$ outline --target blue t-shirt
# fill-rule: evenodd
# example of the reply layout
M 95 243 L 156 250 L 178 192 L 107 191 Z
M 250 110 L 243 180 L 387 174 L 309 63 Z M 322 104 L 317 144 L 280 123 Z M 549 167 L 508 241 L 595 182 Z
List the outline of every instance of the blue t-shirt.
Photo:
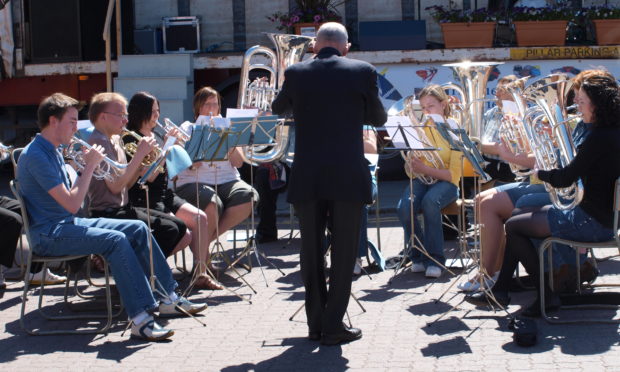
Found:
M 63 182 L 69 190 L 70 184 L 64 166 L 63 158 L 57 148 L 42 136 L 38 134 L 30 144 L 26 146 L 19 158 L 17 168 L 17 179 L 19 183 L 19 191 L 25 202 L 30 224 L 32 244 L 39 245 L 39 234 L 48 234 L 53 226 L 60 223 L 73 221 L 74 216 L 60 205 L 48 192 Z

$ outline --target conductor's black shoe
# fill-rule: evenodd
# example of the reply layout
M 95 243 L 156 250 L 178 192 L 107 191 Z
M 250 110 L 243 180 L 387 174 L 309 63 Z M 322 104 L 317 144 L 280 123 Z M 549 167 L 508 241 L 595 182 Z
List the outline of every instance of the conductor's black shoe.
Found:
M 326 345 L 336 345 L 342 343 L 353 341 L 362 338 L 362 331 L 357 328 L 350 328 L 346 327 L 339 332 L 334 334 L 323 334 L 321 338 L 321 344 Z
M 263 244 L 278 241 L 278 239 L 277 235 L 275 236 L 265 235 L 258 233 L 255 235 L 255 239 L 258 244 Z
M 314 341 L 319 341 L 321 338 L 321 332 L 309 331 L 308 335 L 308 339 Z
M 507 292 L 501 291 L 494 291 L 490 290 L 495 300 L 489 295 L 488 296 L 487 291 L 481 291 L 471 295 L 465 296 L 465 301 L 478 306 L 486 306 L 490 305 L 494 307 L 498 304 L 504 307 L 508 306 L 510 302 L 510 298 Z
M 541 311 L 540 300 L 538 297 L 533 303 L 522 311 L 520 315 L 525 316 L 523 317 L 537 318 L 542 316 Z M 557 311 L 561 305 L 561 301 L 559 297 L 555 294 L 550 294 L 545 300 L 545 309 L 546 313 Z

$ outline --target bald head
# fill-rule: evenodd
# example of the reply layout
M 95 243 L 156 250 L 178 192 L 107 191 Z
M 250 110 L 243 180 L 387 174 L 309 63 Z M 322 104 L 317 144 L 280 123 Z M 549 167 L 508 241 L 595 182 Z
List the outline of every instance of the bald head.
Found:
M 344 56 L 348 51 L 349 44 L 348 43 L 348 34 L 346 28 L 342 24 L 335 22 L 329 22 L 322 25 L 317 32 L 315 45 L 314 47 L 315 51 L 318 51 L 325 47 L 332 47 L 338 50 Z

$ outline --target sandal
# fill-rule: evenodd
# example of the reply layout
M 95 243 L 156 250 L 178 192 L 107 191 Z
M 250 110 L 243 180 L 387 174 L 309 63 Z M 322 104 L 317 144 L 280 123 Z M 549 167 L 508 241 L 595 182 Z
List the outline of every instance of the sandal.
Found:
M 204 274 L 199 276 L 196 280 L 194 284 L 194 288 L 199 289 L 218 290 L 222 290 L 223 286 L 209 276 Z

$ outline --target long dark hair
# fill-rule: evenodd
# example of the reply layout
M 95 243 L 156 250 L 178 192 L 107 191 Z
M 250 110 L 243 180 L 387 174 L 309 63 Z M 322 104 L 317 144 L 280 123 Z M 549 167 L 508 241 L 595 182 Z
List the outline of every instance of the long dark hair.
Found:
M 144 122 L 149 121 L 152 115 L 153 103 L 157 102 L 159 107 L 159 102 L 156 97 L 147 92 L 142 91 L 133 95 L 128 105 L 128 118 L 127 129 L 138 133 Z
M 598 127 L 614 127 L 620 125 L 620 94 L 617 81 L 613 77 L 596 75 L 586 78 L 582 83 L 581 87 L 585 92 L 594 106 L 594 113 L 593 124 Z

